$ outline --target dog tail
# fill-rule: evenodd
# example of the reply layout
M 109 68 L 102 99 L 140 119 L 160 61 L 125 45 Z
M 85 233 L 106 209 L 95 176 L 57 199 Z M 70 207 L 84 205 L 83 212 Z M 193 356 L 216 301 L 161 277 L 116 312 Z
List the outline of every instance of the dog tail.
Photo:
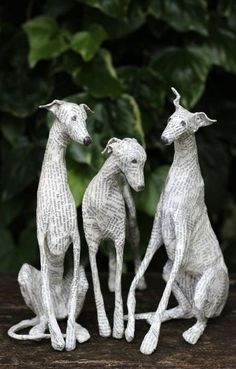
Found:
M 36 335 L 24 334 L 18 334 L 17 332 L 20 330 L 26 329 L 27 328 L 32 327 L 39 323 L 39 321 L 38 317 L 35 317 L 31 319 L 24 320 L 13 326 L 8 330 L 8 335 L 12 338 L 19 340 L 40 340 L 44 338 L 49 338 L 52 336 L 49 334 L 40 334 Z

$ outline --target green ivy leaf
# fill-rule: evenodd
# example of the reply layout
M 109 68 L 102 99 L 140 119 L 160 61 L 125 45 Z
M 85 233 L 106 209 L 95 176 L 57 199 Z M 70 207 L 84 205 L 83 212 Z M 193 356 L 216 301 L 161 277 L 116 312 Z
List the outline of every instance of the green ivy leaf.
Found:
M 207 2 L 204 0 L 197 0 L 199 1 L 191 0 L 164 0 L 166 1 L 158 0 L 151 0 L 149 8 L 149 13 L 156 18 L 161 19 L 168 23 L 172 27 L 178 31 L 182 32 L 195 31 L 205 36 L 209 35 L 208 34 L 207 23 L 208 18 L 207 9 Z
M 105 50 L 101 50 L 97 56 L 91 61 L 75 71 L 73 74 L 74 80 L 77 84 L 81 86 L 86 90 L 94 97 L 98 98 L 107 97 L 116 98 L 120 96 L 122 91 L 120 83 L 116 76 L 116 72 L 112 64 L 111 56 L 109 52 Z
M 123 91 L 133 95 L 138 104 L 140 109 L 144 132 L 146 134 L 154 127 L 156 127 L 159 118 L 159 114 L 163 111 L 166 93 L 166 85 L 163 80 L 159 73 L 158 73 L 153 69 L 149 67 L 144 67 L 129 66 L 125 67 L 120 67 L 117 71 L 119 79 L 122 83 Z
M 205 55 L 201 47 L 169 47 L 153 57 L 151 63 L 151 67 L 155 69 L 163 78 L 165 80 L 168 87 L 174 86 L 182 96 L 182 104 L 188 108 L 194 106 L 201 96 L 205 87 L 205 83 L 210 66 L 208 55 Z
M 83 196 L 86 189 L 90 181 L 91 181 L 95 174 L 92 170 L 85 166 L 84 166 L 69 162 L 67 170 L 68 174 L 68 178 L 69 186 L 70 188 L 75 201 L 76 205 L 77 206 L 81 205 Z
M 101 12 L 95 8 L 86 8 L 86 11 L 84 12 L 83 23 L 85 29 L 92 23 L 99 23 L 105 30 L 109 39 L 116 39 L 121 38 L 135 31 L 141 27 L 145 22 L 147 13 L 143 6 L 144 4 L 137 1 L 131 1 L 128 10 L 127 16 L 125 19 L 121 19 L 113 18 L 110 13 L 106 14 Z
M 126 134 L 128 138 L 129 137 L 134 137 L 138 139 L 145 146 L 144 132 L 143 131 L 140 112 L 139 108 L 135 99 L 130 95 L 126 94 L 122 94 L 121 98 L 116 101 L 116 107 L 114 111 L 110 110 L 112 125 L 114 129 L 117 133 L 120 131 L 120 134 L 125 137 Z M 122 121 L 122 129 L 120 130 L 119 125 Z
M 27 58 L 27 41 L 23 32 L 12 29 L 6 29 L 4 27 L 0 35 L 1 52 L 0 65 L 0 88 L 1 92 L 0 97 L 0 108 L 1 110 L 17 117 L 24 118 L 34 113 L 37 106 L 46 102 L 51 94 L 52 90 L 52 81 L 47 70 L 38 71 L 29 69 Z M 5 136 L 8 135 L 8 140 L 13 135 L 13 130 L 10 134 L 11 127 L 10 116 L 9 114 L 9 127 L 6 127 L 8 123 L 6 116 L 5 128 L 4 127 Z
M 230 72 L 236 73 L 236 37 L 235 33 L 231 32 L 230 30 L 224 29 L 217 25 L 216 27 L 212 27 L 211 37 L 209 39 L 203 51 L 207 55 L 210 57 L 211 63 L 217 65 L 222 66 L 226 70 Z
M 80 163 L 84 164 L 91 165 L 92 157 L 91 151 L 86 147 L 75 142 L 73 142 L 69 144 L 69 146 L 68 151 L 71 158 L 77 162 Z
M 74 4 L 74 0 L 66 0 L 68 1 L 62 0 L 46 0 L 44 4 L 43 5 L 44 13 L 49 15 L 50 16 L 57 18 L 60 16 L 65 15 L 71 10 Z
M 163 81 L 161 77 L 156 71 L 149 67 L 143 67 L 129 66 L 127 67 L 122 67 L 117 70 L 118 76 L 122 83 L 123 90 L 128 93 L 133 95 L 137 101 L 139 105 L 148 108 L 154 108 L 160 111 L 163 106 L 165 94 L 165 87 Z
M 99 50 L 100 46 L 102 43 L 107 37 L 106 33 L 103 27 L 99 25 L 92 25 L 89 29 L 88 31 L 84 31 L 76 33 L 72 38 L 71 43 L 71 48 L 75 51 L 79 53 L 86 62 L 91 60 L 97 52 Z
M 154 216 L 156 211 L 156 207 L 163 187 L 169 170 L 169 166 L 161 166 L 151 171 L 149 170 L 145 170 L 145 187 L 144 191 L 139 193 L 137 197 L 135 194 L 135 199 L 136 205 L 138 209 L 143 211 L 149 215 Z
M 19 70 L 12 71 L 0 70 L 0 89 L 2 92 L 0 95 L 0 109 L 3 111 L 20 118 L 24 118 L 33 114 L 38 106 L 47 102 L 51 94 L 52 90 L 51 78 L 43 72 L 41 76 L 32 71 L 22 68 L 16 68 Z M 8 139 L 13 140 L 12 132 L 10 133 L 11 126 L 7 128 L 5 125 L 4 132 L 5 138 L 8 134 Z
M 118 99 L 114 100 L 108 99 L 104 99 L 104 101 L 95 104 L 94 109 L 94 115 L 90 117 L 93 121 L 92 138 L 95 134 L 95 140 L 95 145 L 99 147 L 101 151 L 111 137 L 117 136 L 121 138 L 130 137 L 134 137 L 145 146 L 144 134 L 141 119 L 140 111 L 136 101 L 131 95 L 127 94 L 122 94 Z M 96 139 L 97 134 L 98 140 Z
M 110 17 L 120 19 L 126 19 L 127 17 L 128 8 L 130 3 L 130 0 L 111 0 L 113 1 L 107 0 L 78 0 L 81 2 L 85 3 L 85 4 L 98 9 L 102 12 Z
M 60 28 L 56 20 L 51 17 L 47 16 L 39 16 L 25 23 L 23 27 L 28 37 L 30 49 L 29 58 L 29 63 L 31 67 L 34 67 L 37 62 L 41 60 L 50 59 L 56 57 L 69 48 L 69 44 L 68 39 L 69 39 L 69 35 L 67 31 Z

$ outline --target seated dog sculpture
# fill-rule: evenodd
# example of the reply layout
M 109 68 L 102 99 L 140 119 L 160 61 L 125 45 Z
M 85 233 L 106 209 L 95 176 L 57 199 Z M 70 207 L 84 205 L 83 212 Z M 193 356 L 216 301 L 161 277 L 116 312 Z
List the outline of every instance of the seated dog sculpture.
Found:
M 174 160 L 170 170 L 157 207 L 152 233 L 144 258 L 130 288 L 127 305 L 128 309 L 128 322 L 125 334 L 127 341 L 131 341 L 134 337 L 135 319 L 135 290 L 139 280 L 144 274 L 155 252 L 164 243 L 168 256 L 168 260 L 163 271 L 163 277 L 167 284 L 156 312 L 152 313 L 138 314 L 136 318 L 147 319 L 151 326 L 141 345 L 141 352 L 145 354 L 151 354 L 156 348 L 160 331 L 161 323 L 170 319 L 189 318 L 195 317 L 197 321 L 193 326 L 183 333 L 183 337 L 188 343 L 195 344 L 203 333 L 208 319 L 220 315 L 227 298 L 229 285 L 228 274 L 220 247 L 209 220 L 204 199 L 204 184 L 199 165 L 195 133 L 199 128 L 207 126 L 215 122 L 207 117 L 205 113 L 192 113 L 185 109 L 179 104 L 180 96 L 175 89 L 172 89 L 176 96 L 174 103 L 176 110 L 169 119 L 167 126 L 162 135 L 161 140 L 166 146 L 174 142 L 175 149 Z M 167 310 L 168 302 L 172 291 L 178 303 L 178 307 Z
M 65 154 L 68 143 L 72 140 L 84 145 L 89 145 L 91 140 L 86 127 L 87 114 L 90 110 L 86 104 L 79 105 L 59 100 L 54 101 L 41 107 L 47 109 L 53 113 L 55 117 L 49 136 L 43 162 L 37 196 L 37 235 L 40 251 L 41 271 L 36 270 L 32 265 L 24 264 L 19 273 L 18 279 L 23 297 L 26 303 L 37 316 L 30 320 L 23 321 L 9 329 L 8 334 L 15 339 L 27 339 L 36 340 L 44 338 L 50 338 L 53 349 L 62 350 L 65 346 L 67 350 L 74 350 L 77 341 L 82 342 L 90 338 L 88 331 L 75 321 L 82 308 L 88 287 L 88 283 L 83 269 L 80 265 L 80 239 L 77 222 L 77 213 L 75 203 L 68 185 L 65 158 Z M 64 260 L 67 249 L 73 242 L 74 262 L 74 271 L 64 278 Z M 66 334 L 64 338 L 57 321 L 68 317 Z M 28 335 L 22 335 L 15 332 L 27 327 L 32 327 Z M 50 334 L 44 333 L 48 328 Z

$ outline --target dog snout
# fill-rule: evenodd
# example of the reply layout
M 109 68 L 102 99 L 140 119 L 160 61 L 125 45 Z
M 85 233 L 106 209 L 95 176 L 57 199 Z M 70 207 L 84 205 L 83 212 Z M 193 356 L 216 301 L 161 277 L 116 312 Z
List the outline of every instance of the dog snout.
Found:
M 88 136 L 86 136 L 83 140 L 83 144 L 87 146 L 91 144 L 92 141 L 90 137 Z
M 137 187 L 138 191 L 143 191 L 145 187 L 144 185 L 140 185 Z
M 161 136 L 161 143 L 165 145 L 168 145 L 169 141 L 168 140 L 165 136 Z

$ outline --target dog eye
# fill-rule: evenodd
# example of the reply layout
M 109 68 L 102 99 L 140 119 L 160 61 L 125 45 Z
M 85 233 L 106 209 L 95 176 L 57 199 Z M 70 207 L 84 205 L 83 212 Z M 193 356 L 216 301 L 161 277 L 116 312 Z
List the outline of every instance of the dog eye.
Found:
M 186 122 L 185 121 L 181 121 L 181 125 L 184 127 L 186 127 Z
M 136 158 L 135 160 L 134 158 L 131 162 L 132 164 L 136 164 L 137 162 Z
M 72 115 L 72 121 L 76 121 L 77 117 L 75 114 L 73 117 Z

